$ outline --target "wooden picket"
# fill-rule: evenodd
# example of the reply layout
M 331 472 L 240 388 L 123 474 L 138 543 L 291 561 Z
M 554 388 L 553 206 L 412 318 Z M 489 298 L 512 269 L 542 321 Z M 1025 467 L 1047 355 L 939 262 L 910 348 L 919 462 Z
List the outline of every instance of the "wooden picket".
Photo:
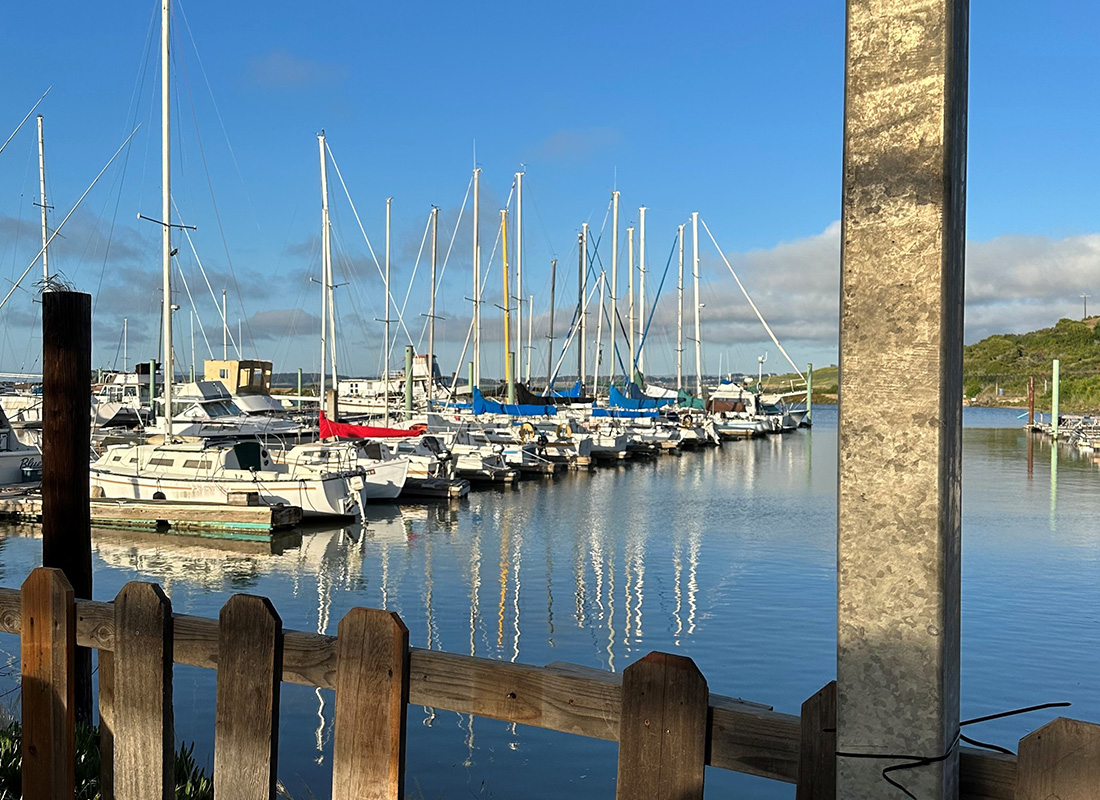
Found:
M 709 694 L 705 679 L 690 658 L 653 652 L 617 675 L 559 662 L 543 667 L 409 648 L 407 628 L 393 612 L 355 608 L 341 620 L 337 637 L 283 630 L 278 614 L 266 598 L 238 595 L 227 601 L 218 620 L 172 614 L 170 601 L 155 584 L 127 583 L 112 604 L 78 599 L 59 570 L 37 569 L 20 590 L 0 589 L 0 630 L 22 637 L 24 797 L 71 799 L 73 779 L 73 655 L 77 645 L 99 650 L 102 783 L 103 800 L 163 800 L 173 795 L 172 664 L 179 663 L 218 670 L 214 781 L 220 797 L 274 798 L 280 685 L 289 682 L 336 690 L 332 797 L 398 800 L 403 796 L 406 711 L 409 703 L 620 742 L 618 798 L 701 798 L 705 765 L 797 784 L 799 800 L 834 800 L 836 683 L 830 683 L 803 704 L 801 717 L 776 712 L 760 704 Z M 960 799 L 965 800 L 1029 800 L 1057 796 L 1067 800 L 1091 798 L 1100 782 L 1100 726 L 1060 718 L 1021 740 L 1019 758 L 960 747 Z

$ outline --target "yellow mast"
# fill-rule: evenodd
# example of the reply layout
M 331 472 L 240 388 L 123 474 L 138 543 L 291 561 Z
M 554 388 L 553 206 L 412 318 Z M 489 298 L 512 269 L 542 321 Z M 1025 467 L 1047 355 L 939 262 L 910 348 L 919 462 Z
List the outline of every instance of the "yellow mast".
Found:
M 501 209 L 501 231 L 503 262 L 504 325 L 504 337 L 506 354 L 505 369 L 505 374 L 507 390 L 507 401 L 510 405 L 515 403 L 515 386 L 513 366 L 513 356 L 511 348 L 510 323 L 509 265 L 507 259 L 507 209 Z

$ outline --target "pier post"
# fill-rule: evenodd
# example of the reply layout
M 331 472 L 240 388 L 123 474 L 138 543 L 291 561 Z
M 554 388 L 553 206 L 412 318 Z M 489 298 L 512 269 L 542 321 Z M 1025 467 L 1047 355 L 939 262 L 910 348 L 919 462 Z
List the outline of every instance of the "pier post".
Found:
M 1035 385 L 1035 381 L 1034 376 L 1030 376 L 1028 383 L 1028 428 L 1031 429 L 1034 424 Z
M 1059 406 L 1060 362 L 1058 359 L 1053 359 L 1051 389 L 1052 394 L 1051 409 L 1051 421 L 1052 441 L 1055 443 L 1058 437 L 1059 419 Z
M 405 374 L 404 397 L 404 408 L 406 421 L 412 418 L 413 404 L 413 381 L 414 347 L 408 344 L 405 349 Z
M 807 404 L 806 421 L 811 421 L 813 403 L 812 399 L 813 385 L 813 363 L 808 363 L 807 367 L 806 390 Z
M 87 294 L 68 291 L 47 291 L 42 294 L 43 356 L 42 502 L 42 565 L 63 570 L 77 598 L 92 599 L 92 562 L 90 536 L 89 479 L 88 445 L 90 438 L 91 348 L 91 297 Z M 80 647 L 76 654 L 76 720 L 90 724 L 92 720 L 91 651 Z
M 855 756 L 905 754 L 935 760 L 894 776 L 920 798 L 952 798 L 958 795 L 959 644 L 962 353 L 968 36 L 968 0 L 848 0 L 842 219 L 838 464 L 837 797 L 856 800 L 894 796 L 881 771 L 893 761 Z

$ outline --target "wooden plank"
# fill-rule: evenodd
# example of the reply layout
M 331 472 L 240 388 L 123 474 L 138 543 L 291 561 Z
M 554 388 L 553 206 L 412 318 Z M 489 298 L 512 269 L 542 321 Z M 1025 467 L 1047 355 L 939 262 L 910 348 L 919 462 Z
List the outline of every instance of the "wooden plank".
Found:
M 409 694 L 408 630 L 396 613 L 354 607 L 339 623 L 337 681 L 334 721 L 333 800 L 400 800 L 403 796 L 406 712 Z
M 22 584 L 21 654 L 22 736 L 22 796 L 39 800 L 70 800 L 74 796 L 75 734 L 74 708 L 75 704 L 75 630 L 74 591 L 61 569 L 36 568 Z
M 801 740 L 798 781 L 796 800 L 836 800 L 836 746 L 837 686 L 836 681 L 832 681 L 803 703 L 800 716 Z
M 709 738 L 710 746 L 708 765 L 793 784 L 797 782 L 801 733 L 799 716 L 747 707 L 742 703 L 713 695 L 711 701 Z
M 125 678 L 115 682 L 114 779 L 116 796 L 121 800 L 171 800 L 174 796 L 174 737 L 172 699 L 173 628 L 170 602 L 158 585 L 131 581 L 119 592 L 114 603 L 116 638 L 114 652 L 116 674 Z
M 621 718 L 616 799 L 621 800 L 702 800 L 703 795 L 707 737 L 708 691 L 705 679 L 692 660 L 682 656 L 653 652 L 626 668 L 623 673 Z
M 963 746 L 959 748 L 960 756 L 960 788 L 959 795 L 962 800 L 1014 800 L 1017 775 L 1017 756 L 986 751 L 981 749 Z
M 114 759 L 115 697 L 114 688 L 115 678 L 114 655 L 112 651 L 100 650 L 98 654 L 98 670 L 99 692 L 98 698 L 99 716 L 100 789 L 100 800 L 114 800 Z
M 239 594 L 230 598 L 220 612 L 214 765 L 214 785 L 219 796 L 245 800 L 274 800 L 277 772 L 279 699 L 282 667 L 282 622 L 268 598 Z
M 1019 744 L 1016 800 L 1093 800 L 1100 789 L 1100 725 L 1059 717 L 1023 738 Z

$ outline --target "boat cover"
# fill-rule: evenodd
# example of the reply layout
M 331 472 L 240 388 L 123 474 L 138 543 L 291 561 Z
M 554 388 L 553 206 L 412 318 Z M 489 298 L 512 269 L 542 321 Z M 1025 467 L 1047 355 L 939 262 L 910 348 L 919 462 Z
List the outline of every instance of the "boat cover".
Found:
M 609 405 L 616 407 L 634 410 L 651 409 L 656 409 L 676 402 L 675 398 L 663 398 L 659 399 L 646 397 L 635 384 L 629 383 L 626 391 L 631 395 L 636 394 L 642 396 L 638 397 L 624 395 L 614 386 L 610 386 L 609 397 Z
M 502 414 L 512 416 L 547 416 L 556 414 L 556 408 L 552 405 L 518 404 L 507 404 L 485 399 L 476 386 L 473 390 L 473 413 L 477 415 L 488 413 Z
M 679 407 L 688 408 L 696 410 L 704 410 L 705 404 L 702 398 L 695 397 L 687 392 L 680 390 L 677 396 L 677 404 Z
M 640 410 L 618 409 L 609 409 L 594 407 L 592 410 L 592 417 L 608 417 L 624 419 L 650 418 L 654 418 L 660 415 L 657 410 Z
M 554 393 L 549 396 L 534 395 L 523 383 L 517 383 L 515 389 L 517 402 L 521 405 L 553 405 L 590 404 L 594 399 L 580 394 L 566 394 Z M 579 383 L 573 389 L 580 392 Z
M 424 434 L 425 426 L 415 426 L 410 429 L 399 429 L 358 425 L 334 422 L 327 419 L 325 412 L 321 410 L 319 420 L 319 435 L 320 439 L 335 438 L 348 438 L 352 439 L 367 438 L 404 438 Z

